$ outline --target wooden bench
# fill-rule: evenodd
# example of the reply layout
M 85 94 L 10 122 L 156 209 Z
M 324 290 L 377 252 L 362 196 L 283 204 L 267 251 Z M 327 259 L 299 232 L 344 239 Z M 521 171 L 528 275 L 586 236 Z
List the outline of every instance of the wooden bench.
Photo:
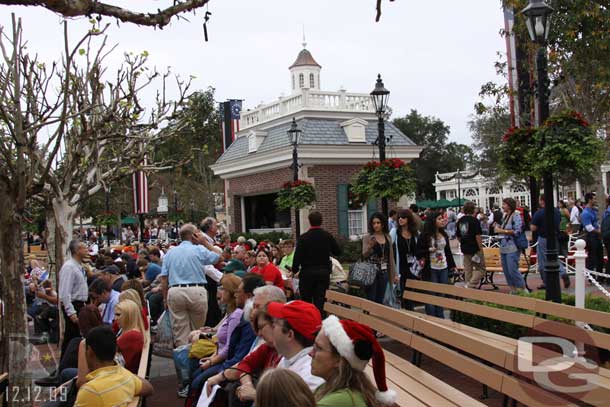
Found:
M 523 327 L 526 335 L 563 338 L 593 349 L 610 350 L 610 334 L 597 331 L 588 331 L 574 325 L 572 321 L 579 321 L 610 329 L 610 313 L 582 309 L 531 298 L 420 281 L 407 280 L 404 298 L 417 302 L 439 306 L 456 311 Z M 554 372 L 553 377 L 565 380 L 568 374 L 581 373 L 593 378 L 593 389 L 574 399 L 564 393 L 551 392 L 537 384 L 532 373 L 519 368 L 519 341 L 515 338 L 510 338 L 456 322 L 423 315 L 419 318 L 426 320 L 429 324 L 416 326 L 415 330 L 429 338 L 468 354 L 503 375 L 500 385 L 481 382 L 515 400 L 528 404 L 526 398 L 534 396 L 537 405 L 564 405 L 583 401 L 591 405 L 607 405 L 610 398 L 610 370 L 600 367 L 592 371 L 579 365 L 573 367 L 568 373 Z M 540 362 L 560 355 L 557 350 L 535 346 L 535 361 L 529 361 L 521 354 L 521 361 L 528 361 L 537 366 Z M 542 317 L 546 316 L 554 317 L 553 321 Z M 499 308 L 492 305 L 498 305 L 511 308 Z
M 484 248 L 483 251 L 485 259 L 486 268 L 486 272 L 479 285 L 479 289 L 484 285 L 491 284 L 494 290 L 498 289 L 497 285 L 494 283 L 493 278 L 495 273 L 503 273 L 502 265 L 501 262 L 500 249 L 496 247 L 492 247 L 490 248 Z M 528 255 L 520 255 L 519 267 L 519 271 L 524 277 L 526 288 L 531 291 L 527 283 L 527 278 L 530 271 L 530 263 L 528 259 Z
M 384 349 L 386 360 L 386 378 L 389 387 L 397 392 L 397 405 L 404 406 L 482 406 L 485 405 L 433 376 L 404 359 Z M 402 343 L 411 344 L 412 334 L 403 328 L 412 327 L 414 317 L 407 318 L 399 311 L 356 297 L 334 291 L 328 290 L 326 296 L 325 310 L 341 318 L 351 319 L 367 325 Z M 372 379 L 372 368 L 370 363 L 366 370 Z
M 147 329 L 144 338 L 144 344 L 140 360 L 137 376 L 144 379 L 149 379 L 150 366 L 152 357 L 151 346 L 151 340 L 150 329 Z M 135 397 L 128 405 L 128 407 L 137 407 L 145 405 L 145 397 Z

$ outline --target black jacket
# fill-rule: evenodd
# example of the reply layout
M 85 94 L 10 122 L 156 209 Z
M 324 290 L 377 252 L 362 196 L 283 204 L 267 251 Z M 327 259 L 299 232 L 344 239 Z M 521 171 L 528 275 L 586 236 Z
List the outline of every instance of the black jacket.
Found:
M 293 260 L 292 272 L 296 274 L 301 270 L 327 268 L 330 273 L 332 266 L 329 256 L 333 255 L 337 256 L 341 254 L 341 250 L 335 238 L 328 232 L 320 228 L 312 228 L 307 232 L 300 236 L 297 243 Z

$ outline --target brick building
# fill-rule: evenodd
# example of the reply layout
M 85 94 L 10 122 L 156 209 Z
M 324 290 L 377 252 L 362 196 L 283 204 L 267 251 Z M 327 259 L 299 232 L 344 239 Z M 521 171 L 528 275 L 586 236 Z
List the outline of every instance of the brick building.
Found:
M 336 92 L 320 90 L 320 66 L 304 47 L 290 68 L 292 91 L 291 95 L 241 113 L 235 139 L 212 167 L 213 172 L 225 181 L 226 221 L 231 232 L 264 232 L 272 230 L 292 231 L 294 222 L 295 211 L 276 211 L 274 200 L 278 191 L 285 182 L 292 180 L 292 147 L 287 132 L 294 117 L 302 134 L 298 149 L 300 169 L 299 178 L 313 183 L 318 193 L 315 208 L 323 214 L 325 228 L 334 234 L 346 237 L 359 235 L 366 232 L 366 216 L 377 210 L 377 202 L 371 201 L 362 204 L 350 198 L 349 184 L 354 174 L 367 162 L 374 158 L 378 147 L 373 145 L 377 137 L 377 120 L 369 94 L 349 93 L 342 89 Z M 392 137 L 387 148 L 388 157 L 398 157 L 408 162 L 418 157 L 421 149 L 391 123 L 386 122 L 386 136 Z M 308 229 L 307 217 L 309 209 L 298 210 L 302 232 Z

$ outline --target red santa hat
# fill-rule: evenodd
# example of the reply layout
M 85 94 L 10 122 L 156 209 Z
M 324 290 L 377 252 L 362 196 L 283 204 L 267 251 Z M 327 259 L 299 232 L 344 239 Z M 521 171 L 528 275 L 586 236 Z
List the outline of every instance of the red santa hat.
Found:
M 322 322 L 322 330 L 341 356 L 345 358 L 353 368 L 360 371 L 364 371 L 369 360 L 372 358 L 372 362 L 375 381 L 377 386 L 376 399 L 383 404 L 392 405 L 396 399 L 396 391 L 388 389 L 386 382 L 385 365 L 385 359 L 383 351 L 377 340 L 373 331 L 370 327 L 350 320 L 339 320 L 336 316 L 331 315 Z

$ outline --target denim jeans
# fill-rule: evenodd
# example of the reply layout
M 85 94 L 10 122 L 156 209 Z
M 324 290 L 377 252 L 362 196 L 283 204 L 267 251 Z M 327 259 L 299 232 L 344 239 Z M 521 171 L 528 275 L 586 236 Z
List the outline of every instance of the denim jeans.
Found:
M 546 285 L 546 275 L 545 273 L 546 259 L 547 239 L 538 235 L 537 258 L 537 267 L 542 279 L 544 284 Z M 560 267 L 560 277 L 566 274 L 564 263 L 560 259 L 559 263 Z
M 366 295 L 368 300 L 373 301 L 380 304 L 383 304 L 384 295 L 388 282 L 388 275 L 387 271 L 384 272 L 378 271 L 376 275 L 375 279 L 372 285 L 366 288 Z
M 430 269 L 430 282 L 436 283 L 447 284 L 448 282 L 448 277 L 449 269 L 444 269 L 440 270 Z M 425 310 L 427 315 L 435 316 L 439 318 L 444 318 L 444 311 L 443 307 L 427 304 L 426 303 Z
M 522 275 L 519 271 L 519 262 L 521 253 L 518 249 L 517 251 L 510 253 L 501 253 L 501 260 L 503 272 L 508 285 L 512 287 L 523 288 L 525 287 L 525 281 Z

